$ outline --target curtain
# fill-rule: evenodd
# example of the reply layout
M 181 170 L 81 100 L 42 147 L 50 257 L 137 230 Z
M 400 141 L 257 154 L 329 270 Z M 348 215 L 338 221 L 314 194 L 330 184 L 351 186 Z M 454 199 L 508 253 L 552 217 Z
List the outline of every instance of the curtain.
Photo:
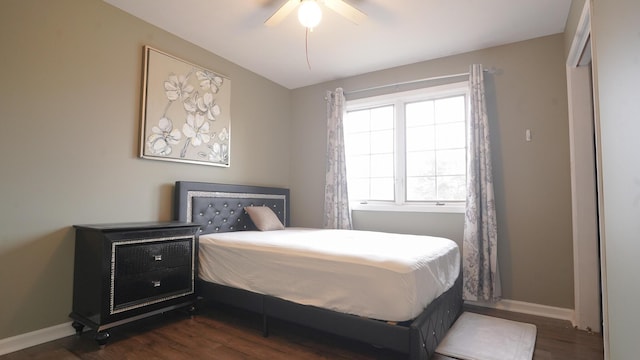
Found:
M 467 192 L 463 244 L 463 298 L 467 300 L 496 302 L 501 298 L 501 292 L 497 258 L 497 228 L 493 184 L 488 119 L 486 108 L 483 71 L 481 65 L 473 64 L 470 69 L 470 116 L 467 137 Z
M 338 88 L 333 92 L 327 91 L 327 141 L 326 164 L 325 194 L 324 209 L 324 220 L 323 224 L 325 228 L 344 229 L 352 229 L 351 213 L 349 207 L 347 185 L 346 166 L 344 145 L 343 118 L 345 99 L 342 88 Z

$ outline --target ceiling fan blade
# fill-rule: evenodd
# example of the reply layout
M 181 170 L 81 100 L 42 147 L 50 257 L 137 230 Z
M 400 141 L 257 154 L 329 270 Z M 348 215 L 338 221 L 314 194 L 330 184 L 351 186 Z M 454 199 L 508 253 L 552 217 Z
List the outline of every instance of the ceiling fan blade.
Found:
M 294 9 L 300 4 L 300 0 L 287 0 L 287 2 L 280 7 L 274 14 L 265 21 L 265 25 L 269 26 L 273 26 L 279 23 Z
M 362 12 L 354 7 L 348 4 L 342 0 L 324 0 L 325 5 L 329 8 L 336 12 L 355 24 L 359 24 L 363 22 L 368 16 Z

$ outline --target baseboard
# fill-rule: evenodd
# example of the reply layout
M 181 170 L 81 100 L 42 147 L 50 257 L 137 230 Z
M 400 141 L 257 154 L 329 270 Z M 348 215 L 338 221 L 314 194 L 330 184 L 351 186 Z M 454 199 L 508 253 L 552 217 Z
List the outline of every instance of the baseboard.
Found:
M 574 326 L 574 309 L 562 308 L 513 300 L 503 299 L 496 303 L 492 303 L 469 301 L 465 301 L 466 304 L 509 311 L 522 313 L 539 316 L 570 321 Z
M 69 322 L 23 334 L 3 339 L 0 339 L 0 356 L 6 354 L 51 341 L 55 340 L 75 334 L 75 329 L 71 326 L 71 322 Z

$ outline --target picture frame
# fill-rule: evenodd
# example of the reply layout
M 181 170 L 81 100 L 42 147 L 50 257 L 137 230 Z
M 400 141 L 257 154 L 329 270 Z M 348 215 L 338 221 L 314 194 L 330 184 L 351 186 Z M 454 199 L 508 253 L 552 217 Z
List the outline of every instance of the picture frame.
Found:
M 230 115 L 231 81 L 228 77 L 168 54 L 149 46 L 144 45 L 144 65 L 142 85 L 141 121 L 140 142 L 140 158 L 180 162 L 226 167 L 230 167 L 230 151 L 231 119 Z

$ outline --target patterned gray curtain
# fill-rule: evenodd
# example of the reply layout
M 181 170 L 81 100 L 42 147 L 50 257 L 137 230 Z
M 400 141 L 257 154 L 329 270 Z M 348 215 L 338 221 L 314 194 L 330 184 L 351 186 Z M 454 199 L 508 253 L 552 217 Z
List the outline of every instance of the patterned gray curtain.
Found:
M 347 187 L 346 165 L 344 144 L 343 121 L 344 105 L 345 99 L 342 88 L 337 88 L 335 92 L 327 91 L 327 142 L 325 195 L 324 210 L 324 227 L 336 229 L 352 229 L 351 213 L 349 207 Z
M 468 166 L 467 175 L 467 193 L 463 245 L 463 299 L 468 300 L 497 302 L 501 296 L 501 291 L 497 258 L 497 230 L 493 183 L 488 120 L 486 109 L 483 70 L 481 65 L 473 64 L 470 70 L 470 116 L 467 137 L 468 152 L 467 157 Z

